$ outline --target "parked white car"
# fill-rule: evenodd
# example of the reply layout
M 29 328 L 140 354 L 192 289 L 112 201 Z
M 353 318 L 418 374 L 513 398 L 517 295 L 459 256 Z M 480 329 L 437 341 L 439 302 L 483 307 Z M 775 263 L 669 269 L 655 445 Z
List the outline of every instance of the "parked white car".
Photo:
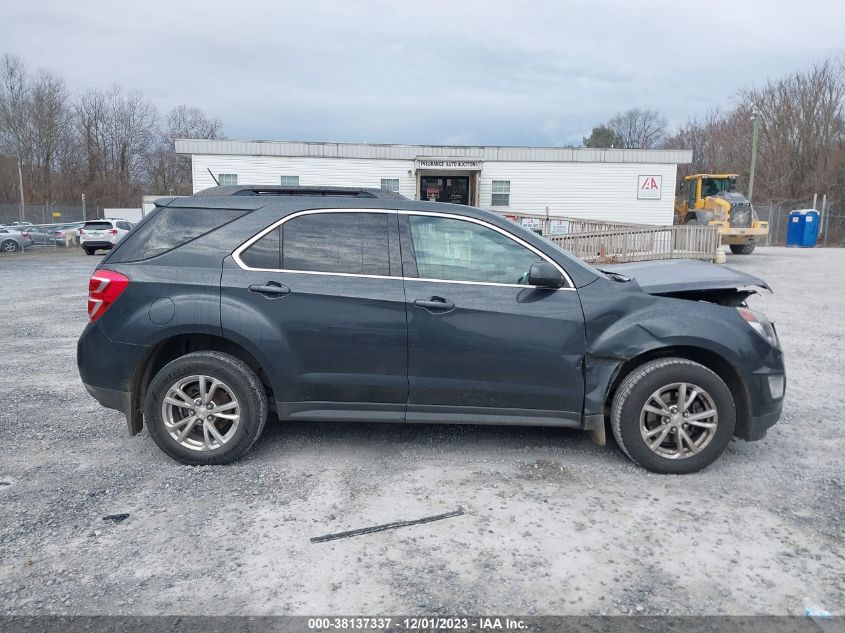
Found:
M 94 255 L 97 250 L 110 250 L 127 234 L 132 227 L 131 223 L 123 219 L 117 218 L 106 218 L 101 220 L 92 220 L 85 222 L 84 226 L 79 230 L 80 244 L 88 255 Z

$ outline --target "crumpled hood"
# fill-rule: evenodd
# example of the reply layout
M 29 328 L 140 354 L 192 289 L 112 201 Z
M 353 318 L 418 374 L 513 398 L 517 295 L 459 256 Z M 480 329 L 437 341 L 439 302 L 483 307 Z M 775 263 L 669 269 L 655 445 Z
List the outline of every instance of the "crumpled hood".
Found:
M 737 289 L 749 286 L 755 286 L 770 290 L 769 285 L 759 277 L 722 265 L 696 260 L 681 260 L 663 260 L 607 265 L 601 265 L 600 269 L 614 272 L 636 280 L 637 284 L 646 292 L 652 294 L 662 294 L 692 291 Z

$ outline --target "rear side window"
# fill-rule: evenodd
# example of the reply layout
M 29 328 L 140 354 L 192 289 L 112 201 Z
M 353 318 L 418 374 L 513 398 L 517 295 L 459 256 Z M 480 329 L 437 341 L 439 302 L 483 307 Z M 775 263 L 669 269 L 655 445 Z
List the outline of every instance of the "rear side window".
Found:
M 108 230 L 113 228 L 111 222 L 104 221 L 102 222 L 86 222 L 83 228 L 86 230 Z
M 292 219 L 282 225 L 282 268 L 288 270 L 377 275 L 390 276 L 388 233 L 389 213 L 346 213 L 340 212 L 311 214 Z
M 108 260 L 115 262 L 138 261 L 156 256 L 183 245 L 224 225 L 244 215 L 247 211 L 243 210 L 223 209 L 171 208 L 159 208 L 146 218 L 122 241 Z

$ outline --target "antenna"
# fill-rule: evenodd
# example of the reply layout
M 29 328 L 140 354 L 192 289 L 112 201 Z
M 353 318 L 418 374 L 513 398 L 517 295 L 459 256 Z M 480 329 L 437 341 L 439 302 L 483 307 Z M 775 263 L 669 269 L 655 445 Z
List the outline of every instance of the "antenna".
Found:
M 211 171 L 210 168 L 207 168 L 207 170 L 210 175 L 214 181 L 217 186 L 220 186 L 218 180 Z

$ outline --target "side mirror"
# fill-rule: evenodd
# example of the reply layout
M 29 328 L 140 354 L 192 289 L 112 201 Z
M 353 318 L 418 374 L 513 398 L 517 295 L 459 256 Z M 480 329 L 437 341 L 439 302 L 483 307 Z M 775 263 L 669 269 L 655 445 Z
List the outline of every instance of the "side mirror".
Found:
M 564 278 L 560 272 L 553 264 L 544 261 L 532 264 L 528 276 L 528 284 L 545 288 L 558 288 L 564 285 Z

